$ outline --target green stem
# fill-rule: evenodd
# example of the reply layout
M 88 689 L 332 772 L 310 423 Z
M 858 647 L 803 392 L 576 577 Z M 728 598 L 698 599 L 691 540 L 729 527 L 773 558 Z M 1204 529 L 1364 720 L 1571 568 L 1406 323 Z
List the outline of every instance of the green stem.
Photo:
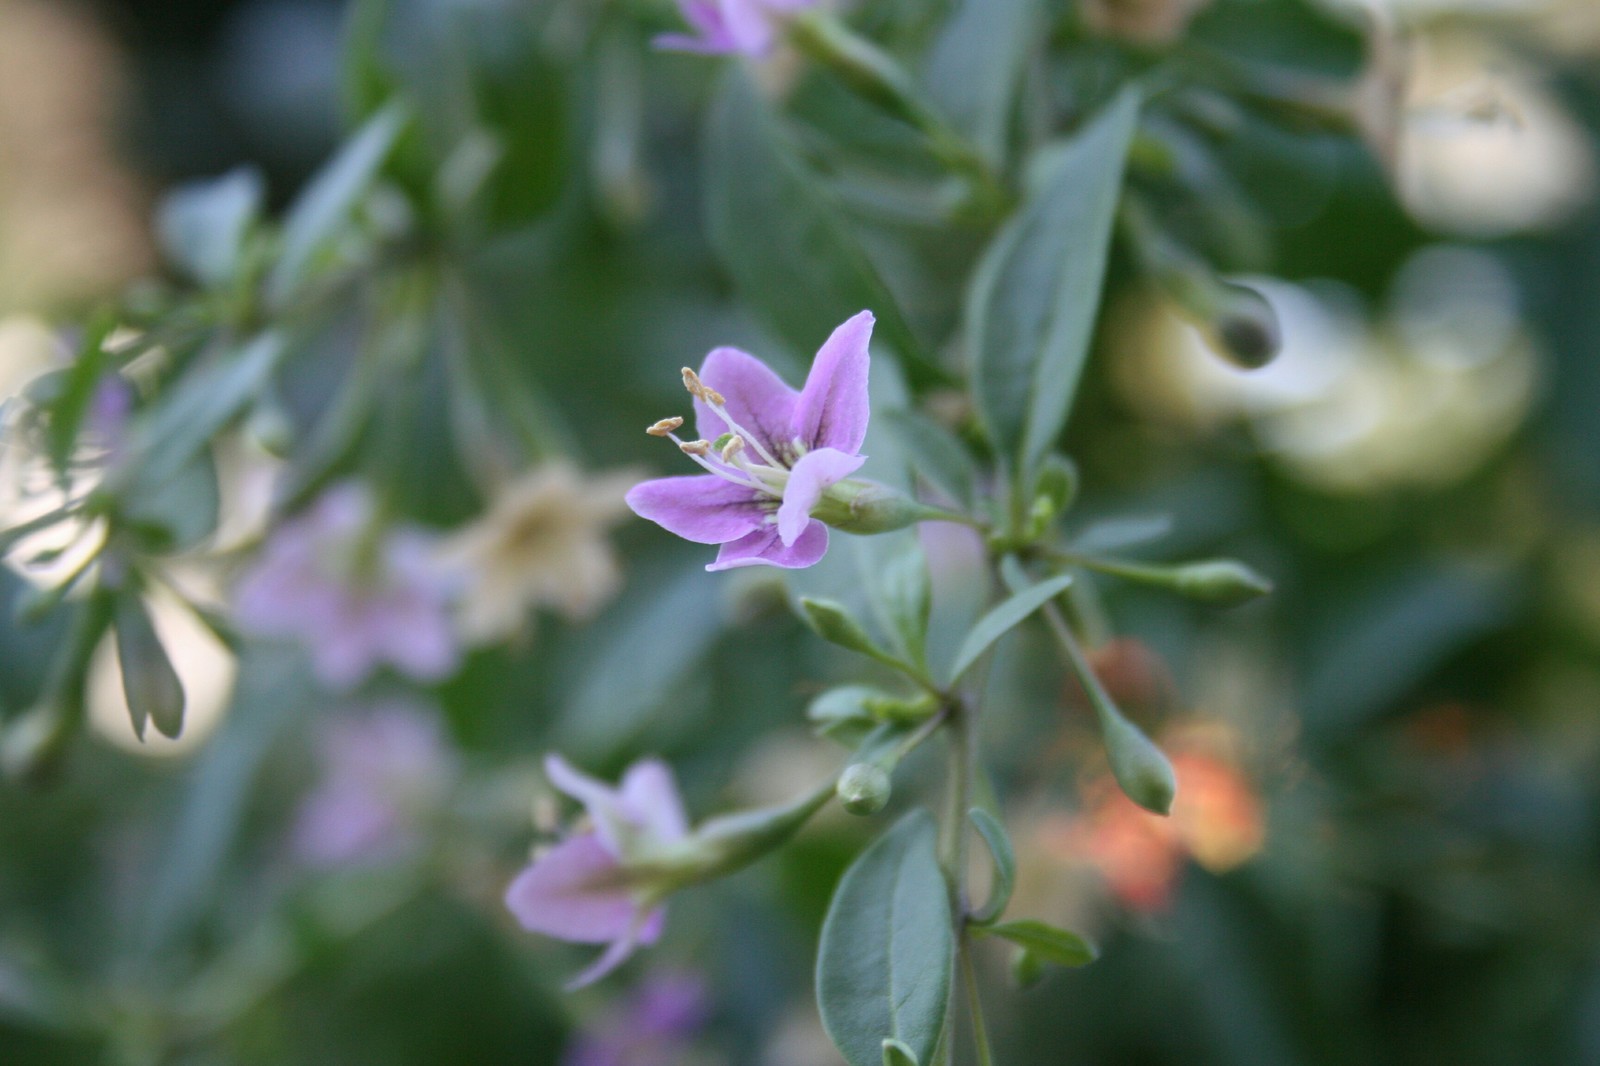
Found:
M 993 1066 L 994 1061 L 971 951 L 971 941 L 964 931 L 958 945 L 963 984 L 966 989 L 967 999 L 973 1032 L 973 1038 L 978 1060 L 978 1066 Z

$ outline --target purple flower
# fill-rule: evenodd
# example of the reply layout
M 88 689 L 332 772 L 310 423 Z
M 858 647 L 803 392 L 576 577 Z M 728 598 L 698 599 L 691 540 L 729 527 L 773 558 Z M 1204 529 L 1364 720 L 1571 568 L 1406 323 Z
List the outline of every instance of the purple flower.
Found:
M 433 713 L 403 701 L 380 705 L 361 714 L 332 719 L 321 726 L 316 736 L 321 775 L 319 783 L 301 805 L 292 831 L 291 848 L 296 857 L 308 867 L 330 867 L 391 861 L 413 852 L 420 839 L 419 826 L 442 801 L 456 770 L 454 760 Z
M 658 48 L 704 54 L 742 54 L 752 57 L 762 57 L 770 51 L 776 39 L 779 20 L 786 15 L 814 6 L 818 0 L 678 0 L 681 14 L 694 30 L 695 34 L 670 34 L 657 37 L 654 43 Z
M 593 983 L 619 966 L 642 944 L 649 945 L 660 937 L 665 914 L 657 899 L 629 885 L 625 866 L 631 860 L 662 853 L 689 837 L 689 825 L 669 767 L 655 759 L 637 762 L 626 771 L 618 788 L 612 788 L 573 769 L 557 755 L 546 759 L 546 772 L 554 786 L 583 803 L 594 829 L 573 835 L 538 856 L 509 886 L 504 902 L 524 928 L 568 941 L 608 945 L 597 961 L 567 984 L 569 991 Z
M 385 662 L 418 681 L 437 681 L 449 675 L 457 665 L 459 653 L 448 610 L 456 582 L 454 575 L 435 560 L 433 538 L 414 528 L 378 525 L 371 495 L 360 485 L 346 484 L 328 490 L 305 514 L 282 524 L 270 537 L 261 555 L 236 588 L 236 615 L 241 627 L 259 636 L 290 638 L 308 650 L 316 676 L 335 689 L 352 689 Z
M 856 471 L 865 460 L 859 453 L 868 424 L 868 347 L 875 318 L 865 310 L 839 326 L 819 350 L 803 389 L 796 393 L 759 359 L 733 348 L 717 348 L 708 354 L 698 375 L 685 368 L 685 384 L 695 398 L 696 428 L 703 439 L 685 442 L 672 433 L 683 421 L 669 418 L 650 428 L 651 434 L 670 437 L 708 474 L 646 481 L 632 489 L 625 500 L 637 514 L 690 541 L 722 545 L 711 571 L 762 564 L 788 568 L 810 567 L 822 558 L 828 545 L 828 530 L 811 515 L 831 487 Z
M 650 974 L 621 1005 L 578 1034 L 561 1059 L 563 1066 L 667 1066 L 690 1061 L 691 1040 L 708 1020 L 708 996 L 704 980 L 690 971 L 670 970 Z

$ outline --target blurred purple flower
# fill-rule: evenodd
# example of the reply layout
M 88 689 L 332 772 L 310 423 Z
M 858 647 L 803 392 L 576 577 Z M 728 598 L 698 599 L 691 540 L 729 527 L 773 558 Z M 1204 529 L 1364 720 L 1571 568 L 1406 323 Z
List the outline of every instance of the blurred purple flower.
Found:
M 708 353 L 699 375 L 685 369 L 685 383 L 695 398 L 696 428 L 704 440 L 683 443 L 671 432 L 682 420 L 668 419 L 650 431 L 671 438 L 710 474 L 649 480 L 630 490 L 626 502 L 637 514 L 688 540 L 722 546 L 709 571 L 764 564 L 787 568 L 811 567 L 827 550 L 828 530 L 810 515 L 830 487 L 856 471 L 866 459 L 858 453 L 867 431 L 869 347 L 875 317 L 865 310 L 839 326 L 819 350 L 803 389 L 797 393 L 756 357 L 727 346 Z
M 625 879 L 625 861 L 685 840 L 689 826 L 670 769 L 658 760 L 637 761 L 625 773 L 617 789 L 576 771 L 557 755 L 546 759 L 546 772 L 554 786 L 583 803 L 594 829 L 570 837 L 541 854 L 509 885 L 505 903 L 524 928 L 567 941 L 609 945 L 596 962 L 567 984 L 569 991 L 592 983 L 621 965 L 640 944 L 649 945 L 660 937 L 665 912 L 654 899 L 642 897 Z
M 670 34 L 657 37 L 653 44 L 662 49 L 713 55 L 736 53 L 758 58 L 770 52 L 776 40 L 780 19 L 787 15 L 815 6 L 818 0 L 677 0 L 680 11 L 695 32 L 691 34 Z
M 705 1026 L 709 1016 L 708 992 L 703 978 L 684 970 L 665 970 L 649 975 L 622 1004 L 579 1033 L 563 1055 L 562 1066 L 667 1066 L 688 1061 L 693 1037 Z
M 306 513 L 279 526 L 235 590 L 236 617 L 242 629 L 260 636 L 289 638 L 302 644 L 310 654 L 314 672 L 324 684 L 343 691 L 355 687 L 385 661 L 417 681 L 438 681 L 454 671 L 460 654 L 448 611 L 457 576 L 436 560 L 433 537 L 414 528 L 378 526 L 372 497 L 363 486 L 347 483 L 328 490 Z
M 327 720 L 316 733 L 321 780 L 300 807 L 291 835 L 291 851 L 306 866 L 325 867 L 389 862 L 412 853 L 420 842 L 420 824 L 441 804 L 454 776 L 455 760 L 433 712 L 406 702 L 384 703 L 359 714 Z

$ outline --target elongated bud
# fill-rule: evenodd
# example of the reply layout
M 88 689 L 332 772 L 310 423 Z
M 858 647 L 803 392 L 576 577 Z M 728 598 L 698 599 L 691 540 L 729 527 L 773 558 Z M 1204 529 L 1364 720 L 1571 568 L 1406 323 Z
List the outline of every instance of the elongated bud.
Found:
M 1176 795 L 1177 783 L 1172 765 L 1161 750 L 1143 732 L 1113 709 L 1103 707 L 1099 716 L 1102 737 L 1113 776 L 1124 793 L 1137 804 L 1155 813 L 1168 815 Z
M 805 619 L 818 634 L 830 642 L 854 651 L 877 658 L 885 654 L 863 627 L 843 605 L 831 600 L 802 597 L 799 603 Z
M 628 881 L 651 896 L 662 897 L 677 889 L 729 874 L 754 862 L 786 843 L 836 792 L 832 781 L 786 805 L 751 810 L 709 819 L 684 840 L 665 853 L 627 864 Z
M 892 786 L 889 774 L 880 766 L 870 763 L 854 763 L 847 767 L 838 778 L 836 791 L 846 810 L 856 815 L 871 815 L 880 811 L 886 806 L 891 795 Z
M 893 532 L 934 516 L 930 509 L 902 493 L 883 485 L 857 480 L 845 480 L 832 485 L 811 513 L 813 517 L 839 530 L 864 535 Z
M 1170 585 L 1174 590 L 1187 597 L 1220 606 L 1235 606 L 1271 593 L 1273 585 L 1269 580 L 1236 560 L 1213 560 L 1179 566 L 1170 572 Z

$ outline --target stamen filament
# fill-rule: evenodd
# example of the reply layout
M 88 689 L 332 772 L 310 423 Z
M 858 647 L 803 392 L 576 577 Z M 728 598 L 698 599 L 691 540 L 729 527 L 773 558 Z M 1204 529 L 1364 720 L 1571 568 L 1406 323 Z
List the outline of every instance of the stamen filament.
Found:
M 674 433 L 669 432 L 665 434 L 672 439 L 686 455 L 709 472 L 731 483 L 765 494 L 771 494 L 771 488 L 752 478 L 736 476 L 725 467 L 713 464 L 702 454 L 698 454 L 694 451 L 685 450 L 684 445 L 691 442 L 685 442 Z

